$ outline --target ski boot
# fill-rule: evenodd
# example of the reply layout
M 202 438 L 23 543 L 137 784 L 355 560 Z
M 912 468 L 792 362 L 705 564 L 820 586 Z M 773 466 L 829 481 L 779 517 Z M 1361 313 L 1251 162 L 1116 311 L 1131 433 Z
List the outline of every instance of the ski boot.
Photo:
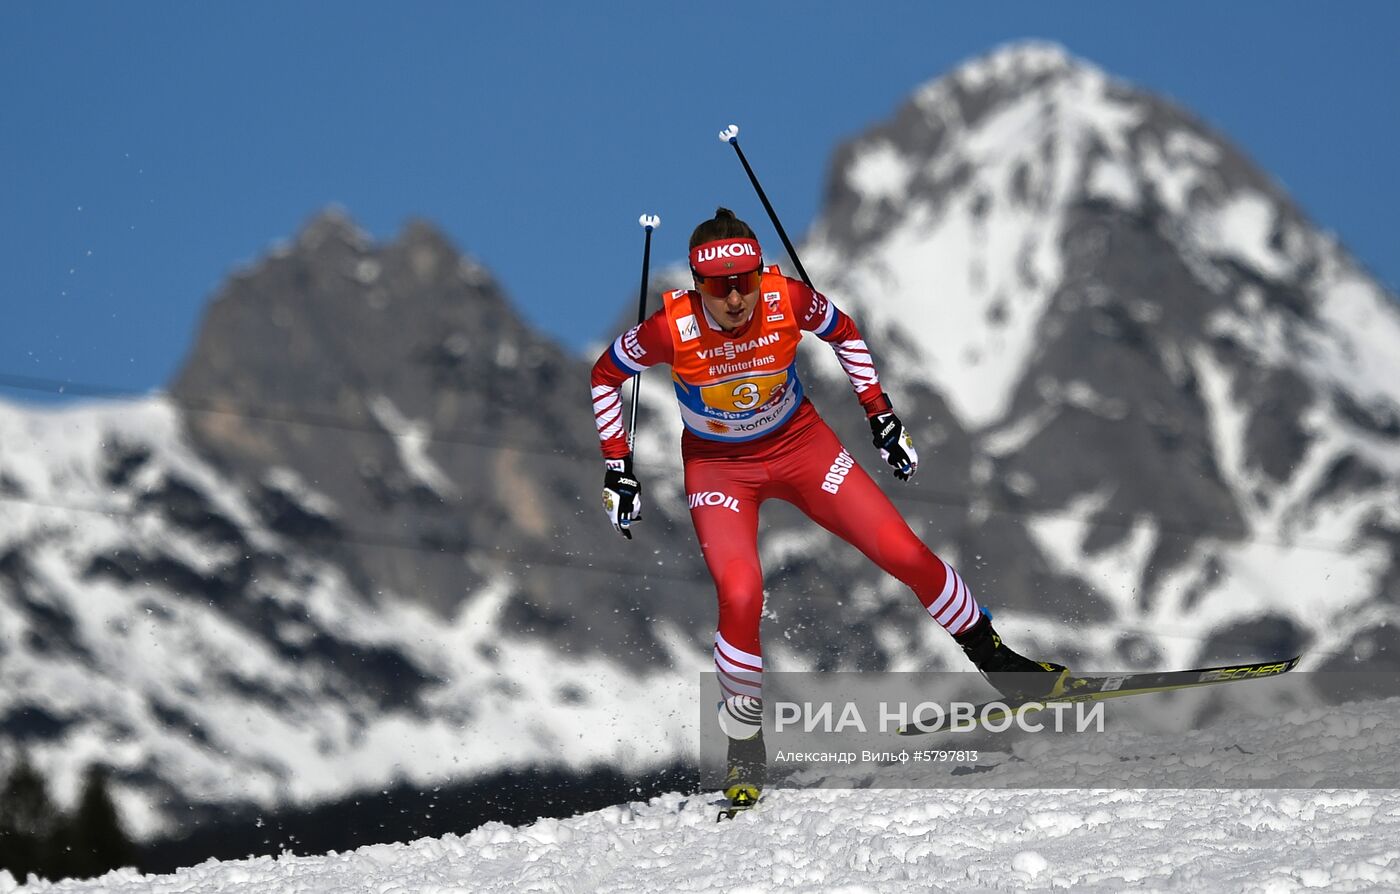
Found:
M 760 799 L 767 772 L 767 755 L 761 730 L 750 738 L 744 739 L 728 738 L 728 767 L 723 792 L 729 803 L 719 814 L 717 821 L 731 819 L 739 813 L 755 806 Z
M 1022 702 L 1060 693 L 1071 673 L 1064 665 L 1028 659 L 1006 646 L 992 626 L 990 613 L 984 610 L 974 626 L 953 638 L 988 681 L 1007 699 Z

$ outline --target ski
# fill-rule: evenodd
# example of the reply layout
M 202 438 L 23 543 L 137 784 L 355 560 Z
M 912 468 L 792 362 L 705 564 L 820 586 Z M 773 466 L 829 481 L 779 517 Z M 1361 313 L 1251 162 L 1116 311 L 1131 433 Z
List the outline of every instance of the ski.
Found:
M 733 819 L 740 814 L 753 809 L 757 806 L 758 802 L 754 802 L 746 805 L 731 805 L 720 810 L 717 815 L 716 822 L 722 822 Z
M 716 822 L 721 822 L 732 819 L 741 813 L 751 810 L 761 802 L 761 795 L 757 789 L 745 786 L 734 792 L 732 796 L 727 797 L 727 805 L 722 808 L 717 815 Z
M 1294 669 L 1302 656 L 1297 656 L 1283 661 L 1226 665 L 1186 670 L 1129 673 L 1112 675 L 1068 676 L 1051 694 L 1018 701 L 1003 699 L 990 701 L 974 707 L 972 727 L 1037 712 L 1050 705 L 1101 701 L 1158 692 L 1177 691 L 1232 682 L 1278 676 Z M 941 727 L 926 729 L 915 726 L 900 728 L 899 735 L 914 736 L 944 731 Z

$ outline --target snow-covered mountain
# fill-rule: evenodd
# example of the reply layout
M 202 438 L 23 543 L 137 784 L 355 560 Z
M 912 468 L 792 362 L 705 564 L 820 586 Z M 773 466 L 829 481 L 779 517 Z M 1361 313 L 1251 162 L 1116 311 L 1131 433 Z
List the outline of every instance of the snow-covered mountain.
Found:
M 586 395 L 587 363 L 528 328 L 488 273 L 423 223 L 376 245 L 334 211 L 228 283 L 215 298 L 185 367 L 163 396 L 52 409 L 0 407 L 0 764 L 21 743 L 70 797 L 87 762 L 106 762 L 126 816 L 140 835 L 166 829 L 189 804 L 308 802 L 401 780 L 426 786 L 508 765 L 657 765 L 693 753 L 695 671 L 707 667 L 714 595 L 694 547 L 677 469 L 678 420 L 665 376 L 646 377 L 638 463 L 649 500 L 637 541 L 622 546 L 598 511 L 599 461 Z M 881 478 L 932 547 L 959 566 L 1008 639 L 1029 652 L 1072 659 L 1081 669 L 1118 669 L 1309 649 L 1309 667 L 1396 665 L 1400 540 L 1400 312 L 1390 297 L 1227 141 L 1182 110 L 1044 44 L 1003 48 L 919 89 L 893 117 L 837 151 L 820 220 L 799 251 L 816 284 L 857 318 L 925 461 L 911 486 Z M 765 652 L 776 670 L 961 668 L 961 658 L 902 587 L 785 507 L 764 508 Z M 810 392 L 861 462 L 879 467 L 843 374 L 823 345 L 808 345 Z
M 695 723 L 685 675 L 633 676 L 622 663 L 568 655 L 543 640 L 503 636 L 501 616 L 517 585 L 507 571 L 489 575 L 468 600 L 444 616 L 415 602 L 367 592 L 334 557 L 297 544 L 299 535 L 336 525 L 337 507 L 285 467 L 268 468 L 263 488 L 250 496 L 191 449 L 177 404 L 161 398 L 41 411 L 0 406 L 0 439 L 5 444 L 3 545 L 0 549 L 0 629 L 4 634 L 0 710 L 7 745 L 25 744 L 58 785 L 60 800 L 72 801 L 83 768 L 94 762 L 112 767 L 125 818 L 139 835 L 166 829 L 171 816 L 194 803 L 305 803 L 399 782 L 425 787 L 494 770 L 531 766 L 654 765 L 682 751 Z M 619 724 L 635 729 L 621 748 L 616 738 L 579 735 Z M 567 721 L 550 707 L 567 706 Z
M 375 845 L 348 852 L 206 863 L 165 876 L 146 876 L 124 869 L 88 882 L 18 884 L 0 871 L 0 894 L 183 892 L 187 894 L 289 894 L 302 891 L 549 892 L 779 891 L 810 892 L 1001 891 L 1392 891 L 1400 887 L 1400 806 L 1388 788 L 1315 791 L 1299 788 L 1299 770 L 1330 761 L 1346 768 L 1360 751 L 1394 753 L 1400 728 L 1400 698 L 1217 726 L 1200 734 L 1165 739 L 1135 731 L 1113 734 L 1112 753 L 1135 756 L 1135 772 L 1155 782 L 1207 754 L 1276 753 L 1277 762 L 1257 783 L 1286 788 L 1223 790 L 1092 787 L 1099 761 L 1083 761 L 1086 787 L 1064 790 L 995 790 L 991 776 L 1017 770 L 1009 761 L 990 773 L 946 779 L 947 769 L 928 771 L 933 790 L 771 791 L 755 811 L 718 825 L 713 795 L 671 794 L 560 820 L 548 819 L 518 828 L 492 822 L 466 834 Z M 1074 765 L 1085 757 L 1082 741 L 1074 738 L 1027 743 L 1038 755 L 1060 765 Z
M 1318 230 L 1266 175 L 1191 114 L 1045 44 L 1002 49 L 920 89 L 889 121 L 841 147 L 829 179 L 826 209 L 801 254 L 815 281 L 863 322 L 896 401 L 932 450 L 917 496 L 937 506 L 929 530 L 933 543 L 963 565 L 971 585 L 1018 630 L 1032 629 L 1040 650 L 1095 664 L 1171 664 L 1309 649 L 1317 666 L 1340 667 L 1358 659 L 1396 667 L 1400 528 L 1400 306 L 1328 235 Z
M 341 213 L 331 211 L 258 266 L 236 277 L 214 301 L 190 360 L 167 395 L 56 408 L 0 407 L 0 767 L 22 746 L 70 803 L 89 763 L 107 764 L 126 822 L 139 837 L 172 830 L 172 820 L 201 805 L 302 805 L 396 784 L 430 787 L 498 770 L 536 766 L 646 768 L 664 765 L 686 752 L 696 718 L 691 692 L 704 657 L 681 624 L 645 618 L 635 573 L 607 564 L 596 505 L 598 450 L 586 396 L 587 365 L 525 328 L 483 270 L 455 254 L 430 227 L 414 225 L 392 245 L 372 246 Z M 658 583 L 670 572 L 660 551 L 646 563 Z

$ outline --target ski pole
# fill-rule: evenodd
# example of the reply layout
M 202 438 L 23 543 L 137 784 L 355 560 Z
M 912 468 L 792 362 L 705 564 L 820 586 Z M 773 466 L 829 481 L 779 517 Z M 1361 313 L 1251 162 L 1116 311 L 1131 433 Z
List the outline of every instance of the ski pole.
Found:
M 638 325 L 645 321 L 649 273 L 649 260 L 652 232 L 661 225 L 660 216 L 643 214 L 639 219 L 639 224 L 646 230 L 639 297 Z M 640 372 L 633 378 L 633 383 L 628 431 L 628 448 L 631 453 L 635 439 L 636 423 L 639 403 L 640 383 Z
M 735 124 L 731 124 L 718 134 L 719 139 L 733 147 L 772 222 L 797 270 L 804 282 L 815 291 L 812 281 L 806 272 L 775 211 L 739 145 L 738 139 L 739 127 Z

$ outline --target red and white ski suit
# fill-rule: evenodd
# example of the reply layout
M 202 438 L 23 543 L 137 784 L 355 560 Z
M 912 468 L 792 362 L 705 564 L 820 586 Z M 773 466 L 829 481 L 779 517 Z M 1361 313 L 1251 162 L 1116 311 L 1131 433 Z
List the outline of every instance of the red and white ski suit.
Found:
M 653 364 L 669 364 L 685 430 L 681 444 L 689 508 L 701 549 L 717 589 L 719 608 L 715 661 L 726 696 L 759 696 L 762 665 L 760 635 L 763 583 L 757 547 L 758 514 L 760 503 L 772 497 L 792 503 L 823 527 L 856 547 L 878 566 L 910 587 L 933 618 L 952 634 L 973 626 L 980 608 L 960 576 L 919 540 L 890 501 L 848 452 L 802 392 L 795 365 L 797 342 L 808 331 L 831 345 L 868 417 L 888 408 L 870 353 L 854 322 L 822 295 L 769 267 L 762 276 L 761 296 L 747 325 L 727 333 L 710 317 L 698 292 L 679 290 L 663 295 L 663 308 L 621 336 L 599 357 L 592 370 L 592 398 L 604 457 L 621 458 L 628 453 L 620 385 Z

